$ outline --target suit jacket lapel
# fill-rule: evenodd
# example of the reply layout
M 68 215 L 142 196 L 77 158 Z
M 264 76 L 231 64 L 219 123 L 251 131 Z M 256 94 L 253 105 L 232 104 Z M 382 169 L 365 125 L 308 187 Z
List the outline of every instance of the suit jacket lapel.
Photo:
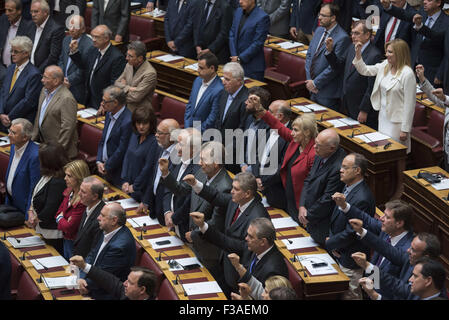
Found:
M 63 87 L 61 86 L 52 98 L 47 107 L 45 111 L 44 117 L 42 121 L 42 126 L 48 117 L 46 116 L 49 111 L 58 101 L 61 97 L 60 98 L 61 92 L 62 89 L 63 91 Z M 44 95 L 44 99 L 45 101 L 45 97 Z M 42 112 L 42 109 L 41 110 Z
M 15 179 L 20 170 L 20 168 L 24 168 L 23 163 L 25 163 L 28 161 L 29 155 L 29 149 L 31 146 L 32 141 L 29 141 L 29 142 L 19 162 L 16 170 L 14 174 L 13 183 Z
M 111 53 L 111 52 L 113 45 L 111 44 L 110 46 L 99 61 L 98 62 L 95 68 L 94 73 L 96 73 L 105 63 L 109 57 L 109 56 Z

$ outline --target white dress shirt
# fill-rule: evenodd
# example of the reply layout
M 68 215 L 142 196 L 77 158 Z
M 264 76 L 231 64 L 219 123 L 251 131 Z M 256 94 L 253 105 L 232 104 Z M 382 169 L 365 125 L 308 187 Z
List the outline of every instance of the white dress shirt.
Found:
M 216 77 L 215 75 L 210 81 L 206 82 L 202 81 L 202 84 L 198 92 L 197 98 L 195 104 L 195 109 L 202 96 L 211 83 L 213 82 Z
M 34 39 L 33 43 L 33 47 L 31 55 L 31 61 L 34 66 L 35 64 L 34 55 L 44 28 L 45 28 L 46 23 L 47 23 L 50 16 L 48 16 L 46 20 L 39 26 L 36 26 L 36 30 Z
M 8 30 L 8 32 L 4 45 L 2 57 L 3 58 L 3 62 L 7 68 L 12 62 L 11 59 L 11 48 L 10 41 L 16 37 L 18 28 L 20 24 L 21 20 L 21 18 L 19 18 L 17 22 L 13 24 L 11 24 Z
M 12 195 L 12 186 L 16 170 L 25 150 L 28 145 L 29 141 L 27 141 L 23 146 L 19 148 L 15 148 L 14 156 L 10 167 L 9 174 L 7 180 L 7 190 L 10 195 Z

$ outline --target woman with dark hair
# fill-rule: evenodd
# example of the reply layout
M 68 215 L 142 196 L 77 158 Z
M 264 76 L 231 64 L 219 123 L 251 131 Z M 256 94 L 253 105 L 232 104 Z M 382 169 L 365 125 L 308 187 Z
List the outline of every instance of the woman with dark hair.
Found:
M 33 191 L 30 208 L 28 212 L 29 218 L 26 222 L 27 226 L 35 228 L 37 233 L 42 235 L 46 243 L 54 247 L 59 253 L 63 254 L 63 234 L 58 228 L 55 217 L 55 215 L 63 198 L 63 192 L 66 187 L 63 168 L 68 161 L 64 148 L 59 143 L 51 143 L 47 144 L 41 144 L 39 148 L 39 154 L 41 178 L 36 185 Z
M 131 136 L 129 141 L 129 145 L 124 158 L 122 169 L 121 178 L 123 182 L 122 187 L 122 191 L 130 194 L 132 198 L 139 202 L 141 201 L 142 194 L 147 186 L 148 178 L 152 171 L 153 166 L 157 165 L 156 160 L 158 145 L 155 136 L 157 125 L 157 119 L 152 109 L 144 107 L 139 107 L 133 111 L 132 118 L 132 123 L 134 131 Z

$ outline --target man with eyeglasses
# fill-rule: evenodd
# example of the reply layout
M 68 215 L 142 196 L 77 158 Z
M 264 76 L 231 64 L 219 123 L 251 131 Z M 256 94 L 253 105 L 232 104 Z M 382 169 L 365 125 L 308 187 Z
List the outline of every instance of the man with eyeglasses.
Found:
M 306 55 L 306 87 L 310 93 L 310 99 L 320 104 L 338 111 L 339 109 L 339 101 L 342 85 L 343 73 L 333 69 L 329 64 L 325 56 L 328 53 L 325 44 L 326 38 L 332 37 L 334 45 L 334 50 L 337 57 L 345 57 L 347 50 L 350 43 L 348 35 L 342 27 L 336 22 L 340 11 L 338 5 L 331 3 L 322 4 L 318 18 L 320 25 L 315 31 Z
M 38 99 L 42 86 L 40 79 L 40 72 L 29 60 L 33 44 L 29 38 L 24 36 L 18 36 L 10 41 L 12 57 L 12 64 L 7 68 L 4 82 L 0 90 L 0 131 L 7 132 L 7 128 L 11 126 L 11 121 L 17 118 L 25 118 L 33 124 L 38 104 Z
M 343 295 L 343 300 L 362 300 L 362 293 L 358 281 L 363 275 L 363 271 L 354 261 L 351 256 L 354 252 L 363 252 L 369 257 L 369 248 L 365 246 L 359 241 L 344 215 L 340 211 L 336 205 L 331 217 L 329 236 L 326 240 L 326 249 L 331 251 L 339 264 L 340 268 L 350 279 L 349 288 Z M 346 201 L 373 217 L 376 209 L 375 199 L 364 178 L 367 168 L 367 160 L 363 155 L 356 153 L 351 153 L 344 158 L 341 165 L 340 174 L 340 180 L 346 184 L 342 192 L 346 197 Z
M 343 78 L 341 96 L 341 111 L 353 119 L 365 124 L 372 128 L 377 130 L 378 124 L 378 112 L 373 109 L 370 99 L 375 79 L 374 77 L 367 77 L 358 73 L 352 63 L 355 55 L 355 51 L 354 47 L 356 43 L 362 43 L 362 56 L 364 61 L 369 65 L 373 65 L 381 61 L 382 55 L 380 51 L 370 41 L 372 31 L 368 28 L 365 19 L 354 22 L 351 34 L 352 43 L 347 51 L 346 56 L 337 56 L 333 48 L 333 40 L 330 36 L 326 41 L 326 50 L 330 53 L 325 55 L 326 58 L 333 70 L 344 73 Z
M 123 160 L 127 149 L 129 140 L 132 132 L 132 115 L 126 106 L 126 94 L 121 88 L 114 86 L 110 86 L 103 90 L 103 98 L 101 102 L 101 106 L 106 112 L 106 117 L 101 139 L 99 143 L 97 155 L 97 168 L 100 174 L 109 182 L 120 189 L 122 184 L 121 177 L 121 172 Z

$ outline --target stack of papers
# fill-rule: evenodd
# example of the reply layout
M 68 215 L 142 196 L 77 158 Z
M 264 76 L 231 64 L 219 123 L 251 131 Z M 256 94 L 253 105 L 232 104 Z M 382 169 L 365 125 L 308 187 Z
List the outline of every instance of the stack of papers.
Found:
M 194 63 L 196 64 L 192 64 L 185 67 L 185 69 L 190 69 L 196 71 L 198 71 L 198 63 Z
M 160 249 L 164 248 L 180 246 L 184 245 L 183 241 L 178 238 L 174 236 L 168 236 L 166 237 L 162 237 L 153 239 L 149 239 L 147 240 L 150 244 L 153 249 Z M 166 240 L 170 241 L 169 243 L 165 244 L 157 244 L 157 242 L 168 241 Z
M 185 258 L 172 260 L 172 261 L 176 261 L 176 263 L 170 266 L 169 272 L 170 271 L 175 271 L 184 270 L 184 266 L 192 265 L 193 264 L 197 264 L 201 266 L 199 267 L 203 267 L 203 266 L 196 257 L 188 257 L 190 258 Z
M 64 277 L 42 277 L 43 281 L 48 288 L 50 289 L 54 289 L 65 288 L 74 289 L 74 288 L 78 289 L 79 287 L 77 283 L 77 277 L 75 276 L 68 276 Z
M 216 281 L 211 281 L 207 282 L 200 282 L 185 284 L 182 285 L 185 291 L 188 296 L 193 295 L 205 294 L 218 293 L 222 292 L 222 291 L 220 287 L 217 283 Z
M 183 56 L 167 54 L 165 55 L 164 55 L 156 57 L 154 58 L 160 60 L 164 62 L 169 62 L 185 58 Z
M 31 237 L 19 238 L 7 237 L 7 241 L 15 248 L 24 248 L 29 247 L 40 246 L 45 245 L 45 242 L 38 236 L 29 236 Z
M 94 116 L 96 116 L 97 112 L 97 110 L 93 108 L 86 108 L 88 109 L 84 109 L 77 111 L 77 115 L 81 117 L 82 118 L 88 118 Z
M 303 44 L 299 42 L 295 42 L 288 41 L 279 43 L 277 44 L 283 49 L 289 49 L 301 46 L 303 46 Z
M 345 118 L 341 119 L 337 119 L 327 120 L 325 121 L 333 125 L 333 127 L 337 128 L 342 127 L 359 125 L 360 123 L 357 121 L 351 118 Z
M 154 225 L 158 225 L 159 223 L 157 219 L 153 219 L 148 216 L 142 216 L 140 217 L 132 218 L 128 218 L 127 220 L 132 226 L 134 228 L 142 227 L 145 223 L 146 226 Z
M 156 8 L 151 12 L 147 12 L 142 15 L 145 15 L 155 17 L 159 17 L 165 15 L 166 12 L 163 10 L 161 10 L 157 8 Z
M 296 227 L 300 225 L 290 217 L 285 217 L 287 218 L 276 218 L 271 220 L 275 229 L 279 229 L 291 227 Z
M 305 112 L 312 112 L 323 111 L 327 111 L 327 108 L 317 104 L 309 104 L 307 105 L 297 105 L 291 106 L 294 108 L 300 111 Z
M 308 53 L 306 52 L 309 50 L 305 49 L 307 50 L 302 50 L 297 52 L 297 53 L 304 54 L 304 55 Z
M 391 138 L 391 137 L 388 136 L 378 132 L 374 132 L 372 133 L 357 135 L 354 137 L 360 139 L 366 143 L 369 143 L 383 140 L 387 140 Z
M 46 268 L 43 267 L 52 268 L 59 267 L 69 265 L 69 263 L 61 256 L 53 256 L 51 257 L 42 258 L 38 259 L 34 259 L 30 260 L 30 261 L 36 270 L 41 270 Z
M 449 189 L 449 179 L 442 179 L 439 183 L 431 184 L 433 188 L 435 188 L 437 190 L 444 190 Z
M 112 201 L 106 202 L 107 204 L 109 203 L 116 202 L 120 204 L 126 211 L 126 209 L 137 208 L 139 205 L 138 201 L 137 203 L 133 198 L 127 198 L 129 199 L 124 199 Z
M 338 274 L 338 272 L 329 262 L 329 260 L 317 257 L 321 255 L 302 255 L 304 256 L 299 256 L 299 260 L 303 266 L 312 276 L 322 275 L 337 274 Z M 318 265 L 318 264 L 322 264 L 323 265 Z
M 291 238 L 282 240 L 282 241 L 286 246 L 287 250 L 301 249 L 306 248 L 310 248 L 320 246 L 310 237 L 298 237 L 296 238 Z M 293 243 L 289 243 L 289 239 L 291 242 Z
M 9 145 L 10 143 L 9 137 L 7 136 L 0 138 L 0 146 Z

